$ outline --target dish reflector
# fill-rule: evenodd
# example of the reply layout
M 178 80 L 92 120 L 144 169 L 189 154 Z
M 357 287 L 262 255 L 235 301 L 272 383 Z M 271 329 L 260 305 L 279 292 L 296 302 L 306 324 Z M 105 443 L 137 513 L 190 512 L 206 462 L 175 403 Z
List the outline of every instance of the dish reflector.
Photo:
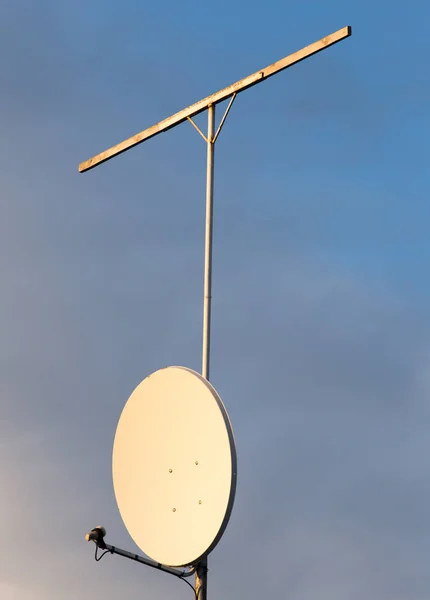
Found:
M 113 450 L 113 480 L 116 499 L 121 516 L 130 535 L 141 550 L 156 562 L 171 566 L 182 566 L 195 564 L 212 551 L 221 538 L 230 517 L 236 489 L 236 454 L 232 429 L 225 407 L 212 385 L 199 374 L 185 367 L 169 367 L 155 372 L 140 383 L 131 395 L 124 408 L 117 427 Z

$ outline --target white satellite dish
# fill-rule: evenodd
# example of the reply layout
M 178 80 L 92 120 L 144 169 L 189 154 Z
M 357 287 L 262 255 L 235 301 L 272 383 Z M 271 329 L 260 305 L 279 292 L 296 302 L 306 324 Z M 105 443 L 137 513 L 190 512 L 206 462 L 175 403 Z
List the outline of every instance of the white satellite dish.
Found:
M 116 499 L 121 516 L 130 535 L 142 551 L 158 563 L 171 566 L 193 565 L 212 551 L 221 538 L 230 517 L 236 489 L 236 454 L 233 434 L 228 415 L 220 397 L 210 383 L 195 371 L 182 367 L 169 367 L 155 372 L 140 383 L 131 395 L 122 412 L 116 431 L 113 450 L 113 480 Z

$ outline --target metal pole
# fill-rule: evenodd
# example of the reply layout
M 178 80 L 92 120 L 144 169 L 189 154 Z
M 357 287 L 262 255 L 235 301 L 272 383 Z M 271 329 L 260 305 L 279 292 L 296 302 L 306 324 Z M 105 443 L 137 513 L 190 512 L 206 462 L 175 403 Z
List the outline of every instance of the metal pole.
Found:
M 196 600 L 207 600 L 207 573 L 208 569 L 207 564 L 207 556 L 197 565 L 196 571 L 195 582 L 195 596 Z
M 112 554 L 116 554 L 123 557 L 128 558 L 135 561 L 150 567 L 152 567 L 180 578 L 185 578 L 190 576 L 195 573 L 193 568 L 191 571 L 181 571 L 175 568 L 171 568 L 138 555 L 108 544 L 104 544 L 101 547 L 100 543 L 96 544 L 99 549 L 108 551 Z
M 209 380 L 210 344 L 211 306 L 212 272 L 212 248 L 213 216 L 213 192 L 214 170 L 214 146 L 215 105 L 211 103 L 208 107 L 207 157 L 206 205 L 205 246 L 204 275 L 204 295 L 203 318 L 203 339 L 202 362 L 202 373 L 203 377 Z
M 214 138 L 215 122 L 215 105 L 211 103 L 208 107 L 207 155 L 206 203 L 205 242 L 204 277 L 203 333 L 202 364 L 202 375 L 209 381 L 210 345 L 211 303 L 212 275 L 212 245 L 213 223 L 213 193 L 214 171 L 214 156 L 215 142 Z M 208 565 L 207 556 L 199 562 L 196 567 L 195 584 L 195 590 L 196 600 L 207 600 L 207 577 Z

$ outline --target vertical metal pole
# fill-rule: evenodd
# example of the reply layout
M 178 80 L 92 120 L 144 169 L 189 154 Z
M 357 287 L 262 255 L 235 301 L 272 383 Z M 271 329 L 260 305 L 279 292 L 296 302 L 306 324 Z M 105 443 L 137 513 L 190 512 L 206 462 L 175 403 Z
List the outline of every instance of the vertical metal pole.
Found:
M 202 375 L 209 381 L 210 345 L 211 307 L 212 273 L 212 244 L 213 222 L 213 194 L 214 172 L 214 147 L 215 105 L 208 105 L 207 157 L 206 203 L 205 242 L 204 279 L 203 333 L 202 366 Z M 195 584 L 196 600 L 207 600 L 207 576 L 208 566 L 207 556 L 197 565 L 195 579 Z
M 195 594 L 196 600 L 207 600 L 207 573 L 208 569 L 207 564 L 207 557 L 203 558 L 197 566 L 195 578 Z
M 214 145 L 215 105 L 209 105 L 208 110 L 207 154 L 206 206 L 205 247 L 204 274 L 204 295 L 203 318 L 203 340 L 202 363 L 202 375 L 209 381 L 210 345 L 211 305 L 212 273 L 212 264 L 213 198 L 214 164 Z

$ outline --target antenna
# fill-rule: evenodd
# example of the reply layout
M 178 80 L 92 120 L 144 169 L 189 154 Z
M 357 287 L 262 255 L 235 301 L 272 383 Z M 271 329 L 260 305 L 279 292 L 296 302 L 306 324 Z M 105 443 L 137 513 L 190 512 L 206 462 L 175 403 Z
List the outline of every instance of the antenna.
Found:
M 347 26 L 199 101 L 152 126 L 79 164 L 79 172 L 85 172 L 138 145 L 151 138 L 188 120 L 206 142 L 207 151 L 206 206 L 203 317 L 202 370 L 202 379 L 196 379 L 196 374 L 188 370 L 186 379 L 181 380 L 180 394 L 183 400 L 187 395 L 188 385 L 196 388 L 204 406 L 208 407 L 217 405 L 222 414 L 220 400 L 213 387 L 203 389 L 204 379 L 209 386 L 211 314 L 213 193 L 215 144 L 222 129 L 237 94 L 297 63 L 349 37 L 352 33 L 351 27 Z M 182 549 L 178 546 L 172 554 L 166 555 L 162 549 L 156 547 L 155 539 L 142 535 L 134 516 L 136 512 L 130 490 L 136 491 L 131 484 L 130 466 L 127 443 L 122 441 L 124 432 L 133 427 L 131 415 L 136 411 L 136 422 L 143 426 L 142 417 L 144 410 L 135 408 L 135 398 L 142 394 L 144 399 L 143 405 L 147 406 L 157 394 L 155 388 L 150 392 L 145 379 L 140 392 L 138 387 L 129 399 L 119 422 L 114 447 L 114 484 L 120 511 L 128 529 L 156 556 L 176 563 L 198 554 L 218 526 L 218 533 L 198 559 L 192 570 L 196 574 L 195 591 L 197 600 L 206 600 L 207 588 L 207 555 L 218 541 L 228 521 L 234 496 L 230 497 L 231 505 L 219 504 L 226 509 L 220 526 L 220 512 L 214 520 L 210 535 L 208 525 L 204 526 L 205 535 L 191 546 L 186 538 L 178 539 L 178 543 L 183 545 Z M 215 109 L 217 104 L 228 99 L 231 100 L 215 132 Z M 207 135 L 206 136 L 192 119 L 206 109 L 208 113 Z M 181 517 L 178 509 L 178 514 L 170 515 L 172 526 L 180 529 Z M 224 427 L 215 428 L 221 436 L 221 431 L 230 432 L 228 418 L 225 412 Z M 157 378 L 161 389 L 167 384 L 171 374 Z M 174 411 L 173 395 L 167 394 L 168 409 Z M 230 491 L 235 489 L 235 478 L 230 480 Z M 229 448 L 233 454 L 234 445 L 231 438 Z M 201 430 L 202 424 L 194 422 L 197 430 Z M 151 563 L 140 557 L 138 562 Z M 224 475 L 228 470 L 224 460 Z M 192 518 L 196 518 L 197 513 L 191 511 Z M 140 446 L 136 446 L 141 452 L 145 445 Z M 147 501 L 149 497 L 139 491 Z M 123 556 L 130 554 L 121 550 Z M 156 563 L 148 565 L 159 568 Z M 180 500 L 185 502 L 185 498 L 178 496 Z M 142 512 L 142 519 L 148 520 Z
M 236 454 L 232 429 L 226 410 L 219 396 L 210 383 L 198 373 L 183 367 L 168 367 L 152 374 L 137 386 L 123 409 L 116 431 L 113 452 L 113 478 L 115 494 L 120 513 L 128 532 L 143 552 L 156 562 L 171 567 L 197 566 L 201 559 L 211 552 L 221 538 L 230 517 L 236 489 Z

